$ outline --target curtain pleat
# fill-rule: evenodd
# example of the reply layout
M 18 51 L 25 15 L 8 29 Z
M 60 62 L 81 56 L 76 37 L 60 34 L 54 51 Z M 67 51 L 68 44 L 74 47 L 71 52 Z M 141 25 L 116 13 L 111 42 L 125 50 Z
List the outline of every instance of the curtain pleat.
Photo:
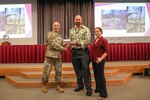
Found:
M 37 24 L 38 30 L 38 44 L 45 44 L 45 37 L 48 32 L 52 30 L 52 25 L 54 21 L 56 21 L 60 22 L 61 27 L 60 32 L 63 38 L 65 39 L 69 39 L 69 31 L 72 26 L 73 28 L 74 22 L 74 16 L 78 14 L 82 16 L 84 25 L 85 25 L 90 28 L 91 32 L 92 34 L 93 32 L 94 28 L 94 9 L 93 0 L 37 0 L 38 6 L 37 5 L 38 22 L 38 26 Z M 94 39 L 93 33 L 91 38 Z
M 46 45 L 13 45 L 9 46 L 0 46 L 0 63 L 43 63 L 44 61 L 45 53 L 46 49 Z M 131 61 L 146 60 L 150 60 L 150 43 L 122 43 L 114 44 L 116 43 L 112 43 L 108 45 L 108 55 L 106 60 L 109 61 Z M 62 61 L 65 62 L 71 62 L 72 55 L 71 54 L 71 49 L 66 50 L 68 51 L 63 51 L 62 54 Z M 90 55 L 92 55 L 92 45 L 89 45 Z

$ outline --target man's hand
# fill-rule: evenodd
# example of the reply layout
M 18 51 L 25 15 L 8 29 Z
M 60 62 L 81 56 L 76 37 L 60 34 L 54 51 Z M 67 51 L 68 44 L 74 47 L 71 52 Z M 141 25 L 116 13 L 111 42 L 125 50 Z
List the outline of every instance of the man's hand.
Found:
M 70 48 L 71 46 L 71 44 L 69 43 L 65 45 L 65 48 Z
M 70 42 L 71 45 L 77 45 L 77 42 L 75 41 Z
M 67 42 L 63 42 L 63 44 L 61 45 L 66 46 L 67 44 Z
M 81 45 L 79 42 L 75 41 L 71 41 L 70 44 L 73 45 Z
M 64 51 L 68 51 L 66 50 L 71 47 L 70 43 L 66 44 L 64 47 Z

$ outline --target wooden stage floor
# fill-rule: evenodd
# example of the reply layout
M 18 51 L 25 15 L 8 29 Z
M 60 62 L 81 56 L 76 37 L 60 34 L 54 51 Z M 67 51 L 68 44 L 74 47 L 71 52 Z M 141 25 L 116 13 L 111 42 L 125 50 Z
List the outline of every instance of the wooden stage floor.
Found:
M 0 76 L 5 76 L 5 79 L 17 87 L 40 87 L 41 85 L 41 79 L 43 67 L 43 63 L 20 63 L 16 64 L 12 63 L 10 64 L 0 64 Z M 125 84 L 131 79 L 133 74 L 136 73 L 143 73 L 144 68 L 150 68 L 150 61 L 118 61 L 114 62 L 106 62 L 105 69 L 105 73 L 107 85 L 121 85 Z M 62 72 L 62 85 L 65 87 L 75 87 L 76 85 L 76 77 L 71 63 L 63 63 Z M 53 69 L 50 75 L 50 78 L 49 87 L 53 87 L 55 86 L 55 82 L 54 80 L 55 74 L 54 69 Z M 95 84 L 92 65 L 91 63 L 90 65 L 92 80 L 92 86 L 96 85 Z

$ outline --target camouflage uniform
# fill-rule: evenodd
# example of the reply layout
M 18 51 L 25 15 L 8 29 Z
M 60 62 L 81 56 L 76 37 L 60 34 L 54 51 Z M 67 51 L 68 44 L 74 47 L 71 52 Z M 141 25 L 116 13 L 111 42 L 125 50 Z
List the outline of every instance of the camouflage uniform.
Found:
M 89 44 L 91 40 L 91 34 L 89 28 L 83 25 L 82 27 L 77 30 L 76 30 L 74 26 L 70 31 L 70 37 L 71 41 L 76 41 L 82 45 L 80 46 L 81 45 L 77 46 L 72 46 L 72 48 L 86 48 Z
M 47 48 L 45 56 L 44 67 L 44 69 L 42 79 L 42 83 L 47 83 L 49 78 L 49 75 L 51 71 L 53 66 L 54 66 L 55 70 L 55 82 L 58 83 L 61 81 L 62 69 L 61 53 L 61 51 L 65 48 L 62 45 L 63 41 L 62 36 L 57 33 L 52 31 L 48 33 L 47 36 L 46 40 L 47 44 Z
M 91 34 L 89 28 L 83 25 L 78 29 L 77 30 L 74 26 L 70 31 L 70 40 L 76 42 L 80 44 L 81 45 L 72 45 L 72 62 L 77 78 L 77 83 L 79 88 L 83 88 L 85 83 L 85 85 L 88 92 L 91 92 L 92 91 L 91 86 L 91 76 L 89 68 L 90 60 L 88 45 L 89 45 L 91 38 Z M 84 85 L 83 82 L 83 77 L 84 79 Z

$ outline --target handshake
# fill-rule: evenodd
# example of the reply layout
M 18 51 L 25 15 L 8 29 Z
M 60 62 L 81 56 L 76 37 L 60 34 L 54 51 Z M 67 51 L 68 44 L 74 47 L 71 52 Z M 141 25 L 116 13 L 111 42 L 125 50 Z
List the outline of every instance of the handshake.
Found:
M 78 45 L 78 42 L 75 41 L 71 41 L 71 42 L 70 41 L 65 41 L 63 43 L 64 48 L 66 48 L 64 49 L 66 51 L 67 49 L 70 48 L 72 45 Z M 65 49 L 66 49 L 66 50 Z

